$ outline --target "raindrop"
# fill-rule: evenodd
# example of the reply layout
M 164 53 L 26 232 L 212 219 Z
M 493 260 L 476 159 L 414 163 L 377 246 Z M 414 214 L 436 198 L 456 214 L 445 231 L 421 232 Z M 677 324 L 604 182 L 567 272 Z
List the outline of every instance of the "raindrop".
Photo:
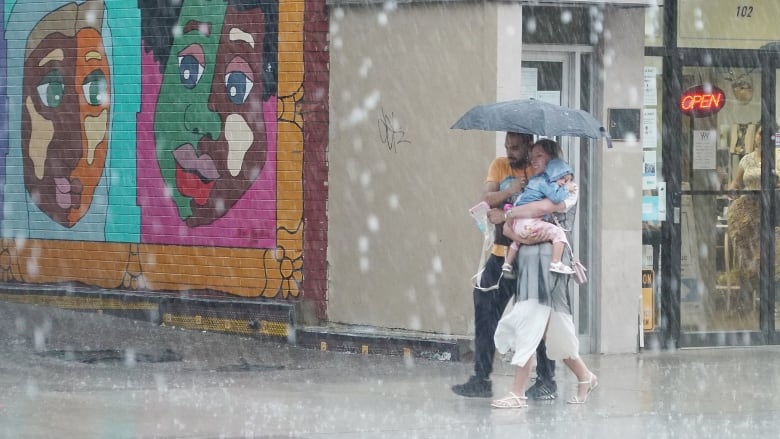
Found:
M 343 46 L 343 40 L 342 38 L 337 36 L 338 37 L 333 38 L 332 43 L 333 48 L 336 49 L 341 49 Z
M 225 210 L 225 203 L 223 198 L 217 198 L 215 201 L 214 209 L 217 215 L 217 216 L 221 216 L 224 214 Z
M 367 119 L 367 115 L 366 111 L 361 108 L 357 107 L 352 109 L 352 111 L 348 117 L 348 125 L 355 125 Z
M 388 197 L 388 206 L 393 210 L 397 210 L 399 207 L 400 203 L 399 198 L 397 194 L 390 194 Z
M 379 222 L 378 218 L 374 215 L 373 214 L 368 216 L 367 220 L 367 224 L 370 231 L 375 232 L 379 231 Z
M 537 23 L 535 17 L 528 17 L 525 24 L 525 31 L 530 34 L 535 33 L 537 28 Z
M 359 75 L 364 78 L 368 76 L 368 73 L 372 66 L 372 62 L 371 58 L 365 57 L 367 58 L 364 58 L 358 70 Z
M 366 170 L 366 171 L 362 172 L 360 176 L 360 183 L 363 187 L 367 187 L 370 185 L 371 181 L 371 176 L 370 172 Z
M 410 315 L 409 318 L 409 329 L 416 330 L 420 330 L 421 328 L 421 320 L 419 315 Z
M 377 19 L 378 23 L 382 26 L 386 26 L 388 22 L 388 17 L 386 13 L 385 12 L 381 12 L 377 14 Z
M 363 102 L 363 106 L 367 109 L 375 109 L 378 104 L 381 97 L 379 90 L 374 90 L 365 98 Z
M 570 10 L 563 10 L 561 14 L 561 22 L 564 24 L 569 24 L 572 20 L 572 14 Z
M 177 38 L 182 36 L 183 32 L 182 33 L 182 28 L 181 26 L 177 24 L 178 25 L 174 25 L 172 29 L 172 34 L 174 38 Z
M 135 350 L 131 348 L 127 348 L 124 353 L 124 362 L 125 366 L 130 367 L 134 367 L 136 364 L 136 355 Z
M 433 259 L 432 264 L 433 271 L 437 273 L 441 273 L 442 271 L 442 262 L 440 256 L 436 255 Z
M 368 272 L 370 265 L 369 260 L 365 256 L 361 256 L 359 260 L 359 265 L 361 273 L 362 272 Z
M 637 193 L 635 189 L 631 187 L 626 187 L 625 190 L 625 195 L 627 199 L 632 200 L 636 198 L 636 195 Z
M 364 235 L 359 237 L 358 242 L 358 251 L 361 253 L 366 253 L 369 251 L 369 247 L 370 241 L 368 237 Z
M 36 327 L 33 334 L 34 346 L 37 351 L 43 351 L 45 348 L 45 342 L 46 338 L 44 329 L 40 327 Z
M 344 18 L 345 14 L 344 10 L 342 7 L 338 7 L 333 10 L 332 17 L 339 20 L 343 18 Z

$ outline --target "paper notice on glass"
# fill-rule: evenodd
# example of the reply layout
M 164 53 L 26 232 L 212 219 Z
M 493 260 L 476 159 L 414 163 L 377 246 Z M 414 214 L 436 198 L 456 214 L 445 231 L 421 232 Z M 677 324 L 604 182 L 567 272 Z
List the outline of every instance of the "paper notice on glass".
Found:
M 716 169 L 716 156 L 717 134 L 716 130 L 694 130 L 692 134 L 693 139 L 693 170 L 712 170 Z
M 524 99 L 537 98 L 538 82 L 538 69 L 534 68 L 522 68 L 521 70 L 520 99 Z
M 657 106 L 657 71 L 656 67 L 648 66 L 644 66 L 644 93 L 643 100 L 644 106 Z
M 658 195 L 658 220 L 663 222 L 666 218 L 666 185 L 664 181 L 659 181 L 657 185 Z
M 556 105 L 561 105 L 561 92 L 556 90 L 547 90 L 543 91 L 539 90 L 541 91 L 537 91 L 537 99 L 544 102 Z
M 643 148 L 657 148 L 658 137 L 657 110 L 653 108 L 645 108 L 642 112 L 642 140 Z
M 645 150 L 643 154 L 643 163 L 642 186 L 642 190 L 655 190 L 657 186 L 657 162 L 656 160 L 657 150 Z

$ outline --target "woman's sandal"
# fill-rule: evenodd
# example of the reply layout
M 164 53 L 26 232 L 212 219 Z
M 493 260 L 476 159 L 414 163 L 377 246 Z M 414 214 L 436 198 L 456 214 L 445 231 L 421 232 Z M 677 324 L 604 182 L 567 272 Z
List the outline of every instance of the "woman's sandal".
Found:
M 567 404 L 585 404 L 587 401 L 591 392 L 598 386 L 598 379 L 592 372 L 589 381 L 578 381 L 578 393 L 580 388 L 579 386 L 588 385 L 587 390 L 583 399 L 579 400 L 579 393 L 573 396 L 571 399 L 567 400 Z
M 509 396 L 504 398 L 495 400 L 491 402 L 491 406 L 495 408 L 509 409 L 528 408 L 527 397 L 523 396 L 519 396 L 513 393 L 514 392 L 509 392 Z

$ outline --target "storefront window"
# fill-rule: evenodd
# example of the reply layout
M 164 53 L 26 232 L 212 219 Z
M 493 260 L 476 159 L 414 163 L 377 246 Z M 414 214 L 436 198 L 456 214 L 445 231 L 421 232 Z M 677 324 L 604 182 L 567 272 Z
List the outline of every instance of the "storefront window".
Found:
M 645 9 L 645 47 L 663 47 L 664 43 L 663 20 L 663 6 L 650 6 Z
M 665 219 L 666 213 L 665 205 L 666 193 L 662 170 L 662 149 L 661 122 L 663 89 L 662 66 L 662 57 L 645 57 L 644 66 L 644 92 L 642 121 L 643 125 L 641 138 L 643 149 L 642 190 L 643 188 L 642 213 L 643 237 L 643 281 L 642 316 L 644 330 L 651 331 L 658 327 L 660 320 L 659 276 L 660 272 L 661 224 Z
M 683 96 L 694 96 L 690 104 L 714 98 L 722 108 L 710 114 L 693 113 L 682 116 L 681 176 L 682 188 L 681 211 L 681 328 L 683 332 L 758 330 L 760 230 L 761 145 L 761 71 L 755 68 L 704 67 L 683 67 Z M 685 113 L 687 104 L 681 100 L 680 105 Z M 707 101 L 710 107 L 717 104 Z

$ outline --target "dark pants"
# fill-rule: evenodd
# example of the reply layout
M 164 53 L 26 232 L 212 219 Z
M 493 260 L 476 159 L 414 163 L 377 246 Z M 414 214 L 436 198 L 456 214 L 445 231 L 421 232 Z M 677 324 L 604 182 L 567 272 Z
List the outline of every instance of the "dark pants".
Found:
M 493 361 L 495 354 L 495 347 L 494 336 L 498 322 L 504 311 L 509 301 L 514 295 L 517 283 L 515 279 L 502 279 L 498 289 L 490 291 L 482 291 L 475 288 L 473 292 L 475 315 L 475 374 L 477 378 L 488 379 L 493 369 Z M 554 381 L 555 362 L 547 358 L 543 339 L 537 349 L 537 365 L 536 369 L 538 380 L 550 383 Z M 485 287 L 495 285 L 501 275 L 504 258 L 492 255 L 487 259 L 482 276 L 480 286 Z

